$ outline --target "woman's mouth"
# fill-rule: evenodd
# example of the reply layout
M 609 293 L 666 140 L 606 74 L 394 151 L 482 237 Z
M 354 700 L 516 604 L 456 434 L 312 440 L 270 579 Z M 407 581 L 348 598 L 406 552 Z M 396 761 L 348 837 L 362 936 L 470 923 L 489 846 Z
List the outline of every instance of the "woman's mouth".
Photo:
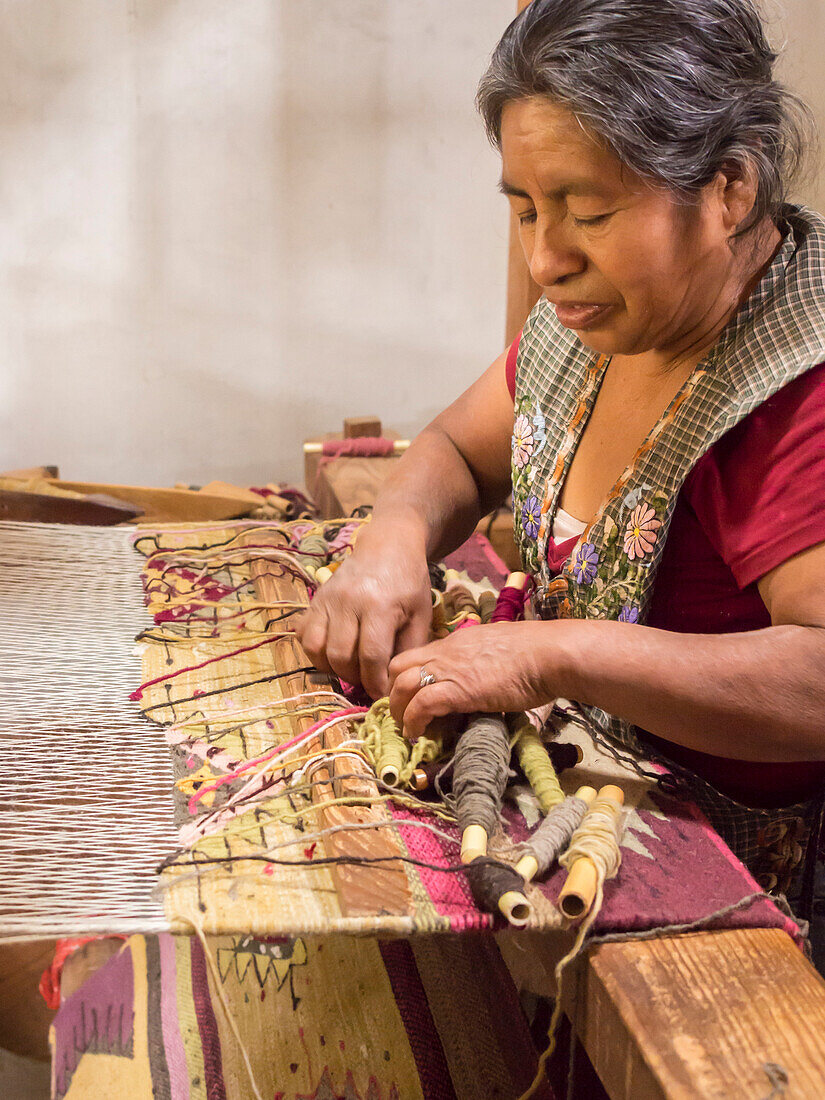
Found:
M 580 303 L 572 302 L 570 303 L 555 303 L 554 307 L 559 320 L 564 326 L 574 330 L 585 330 L 594 326 L 613 307 L 608 304 Z

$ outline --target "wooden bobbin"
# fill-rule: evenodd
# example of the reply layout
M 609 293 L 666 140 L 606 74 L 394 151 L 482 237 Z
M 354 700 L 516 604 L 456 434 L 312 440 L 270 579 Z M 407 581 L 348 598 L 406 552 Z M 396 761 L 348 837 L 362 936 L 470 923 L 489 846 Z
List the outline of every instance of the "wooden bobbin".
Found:
M 499 910 L 513 927 L 525 927 L 533 911 L 533 905 L 522 892 L 513 890 L 503 894 L 498 903 Z
M 523 856 L 516 865 L 516 869 L 522 876 L 526 883 L 531 881 L 537 872 L 538 868 L 538 864 L 534 856 L 528 853 Z M 592 786 L 584 785 L 575 792 L 575 797 L 581 799 L 590 807 L 598 794 Z
M 519 589 L 523 591 L 527 585 L 529 579 L 526 573 L 520 571 L 511 573 L 507 578 L 504 587 Z
M 387 765 L 382 768 L 379 777 L 383 782 L 390 786 L 397 786 L 400 777 L 397 769 L 391 765 Z
M 333 571 L 328 565 L 324 565 L 317 568 L 315 572 L 315 579 L 318 584 L 321 585 L 327 582 L 333 576 Z
M 564 916 L 571 920 L 583 917 L 589 912 L 594 900 L 598 883 L 598 871 L 592 860 L 585 856 L 576 860 L 571 867 L 558 899 L 558 906 Z M 599 790 L 598 797 L 610 798 L 617 803 L 615 813 L 617 816 L 624 801 L 624 792 L 616 785 L 607 785 Z
M 514 927 L 522 927 L 526 925 L 533 910 L 533 906 L 525 895 L 518 891 L 507 891 L 499 901 L 499 910 Z M 524 878 L 525 885 L 533 879 L 538 869 L 538 863 L 533 855 L 527 854 L 516 864 L 516 870 Z M 595 799 L 597 792 L 593 787 L 584 785 L 577 790 L 575 796 L 585 801 L 589 807 Z
M 323 454 L 324 442 L 310 441 L 303 444 L 303 454 L 308 455 Z M 404 439 L 393 440 L 393 452 L 397 454 L 402 453 L 410 447 L 411 441 Z
M 462 834 L 460 858 L 462 863 L 467 864 L 477 857 L 487 855 L 488 836 L 484 828 L 480 825 L 472 824 L 467 827 Z

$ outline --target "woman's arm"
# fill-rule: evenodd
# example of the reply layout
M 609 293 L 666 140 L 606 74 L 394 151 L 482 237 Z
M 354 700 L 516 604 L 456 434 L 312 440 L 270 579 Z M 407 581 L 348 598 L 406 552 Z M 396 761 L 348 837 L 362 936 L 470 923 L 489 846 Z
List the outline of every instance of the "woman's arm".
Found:
M 431 615 L 430 585 L 426 562 L 444 555 L 464 541 L 483 514 L 506 497 L 509 490 L 509 459 L 514 407 L 505 382 L 506 352 L 473 385 L 418 436 L 378 494 L 371 521 L 360 533 L 353 553 L 316 596 L 297 629 L 305 650 L 319 668 L 334 672 L 349 682 L 361 683 L 374 698 L 387 693 L 387 667 L 393 654 L 421 644 L 428 638 Z
M 825 543 L 783 563 L 759 583 L 774 625 L 761 631 L 724 635 L 686 635 L 625 623 L 581 620 L 497 625 L 485 629 L 484 642 L 477 629 L 402 655 L 390 666 L 393 679 L 392 705 L 397 718 L 403 715 L 408 734 L 415 735 L 436 715 L 475 709 L 519 709 L 562 696 L 599 707 L 658 736 L 699 751 L 751 761 L 825 760 Z M 419 691 L 415 687 L 422 664 L 438 678 L 436 683 Z M 474 642 L 478 656 L 471 668 L 470 653 Z

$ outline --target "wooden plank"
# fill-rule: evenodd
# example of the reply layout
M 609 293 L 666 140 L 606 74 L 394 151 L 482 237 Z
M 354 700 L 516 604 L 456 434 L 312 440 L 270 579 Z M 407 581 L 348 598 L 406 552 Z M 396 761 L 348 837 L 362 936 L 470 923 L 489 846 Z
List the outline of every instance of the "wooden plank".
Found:
M 154 524 L 168 522 L 194 522 L 233 518 L 248 514 L 252 507 L 250 503 L 233 498 L 190 490 L 113 484 L 74 482 L 53 479 L 52 484 L 62 488 L 86 494 L 103 494 L 125 502 L 137 505 L 145 513 L 140 522 L 146 524 Z
M 777 929 L 739 929 L 602 945 L 591 952 L 583 981 L 584 995 L 577 1011 L 577 1031 L 612 1100 L 694 1100 L 699 1097 L 751 1100 L 771 1094 L 771 1083 L 765 1067 L 775 1063 L 789 1075 L 784 1100 L 821 1100 L 825 1093 L 825 984 L 784 931 Z
M 104 495 L 84 497 L 60 496 L 34 492 L 0 489 L 0 519 L 25 522 L 79 524 L 95 526 L 108 526 L 132 520 L 141 513 L 141 509 L 116 499 L 107 499 Z

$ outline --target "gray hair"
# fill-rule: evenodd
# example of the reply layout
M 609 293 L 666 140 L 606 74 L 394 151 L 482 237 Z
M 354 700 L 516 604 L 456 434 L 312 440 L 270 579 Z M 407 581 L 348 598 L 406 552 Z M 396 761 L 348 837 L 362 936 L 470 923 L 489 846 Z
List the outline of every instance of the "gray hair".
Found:
M 816 137 L 812 116 L 800 99 L 772 78 L 776 53 L 772 50 L 753 0 L 533 0 L 506 29 L 480 82 L 476 102 L 492 144 L 500 149 L 502 109 L 511 101 L 539 96 L 567 105 L 582 125 L 639 175 L 658 182 L 690 200 L 723 169 L 754 172 L 757 184 L 756 205 L 738 233 L 760 224 L 766 216 L 775 218 Z

